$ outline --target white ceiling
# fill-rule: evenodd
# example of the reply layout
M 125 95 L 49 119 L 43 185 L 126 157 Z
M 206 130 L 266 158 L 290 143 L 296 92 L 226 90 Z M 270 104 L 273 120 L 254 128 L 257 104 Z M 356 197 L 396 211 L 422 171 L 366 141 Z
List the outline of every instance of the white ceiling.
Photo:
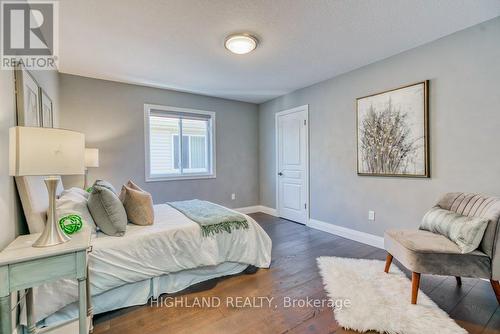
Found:
M 60 0 L 60 72 L 191 92 L 237 100 L 259 103 L 407 50 L 500 15 L 500 0 L 163 0 Z M 222 45 L 227 34 L 241 31 L 254 33 L 262 41 L 256 51 L 244 56 L 229 53 Z

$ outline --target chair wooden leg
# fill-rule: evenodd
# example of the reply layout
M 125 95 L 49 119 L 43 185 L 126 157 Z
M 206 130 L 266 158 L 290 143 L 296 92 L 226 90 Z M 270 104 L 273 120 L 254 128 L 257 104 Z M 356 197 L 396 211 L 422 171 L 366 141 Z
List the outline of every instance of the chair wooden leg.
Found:
M 460 276 L 456 276 L 457 285 L 460 286 L 462 286 L 462 281 Z
M 496 296 L 498 302 L 500 305 L 500 284 L 498 280 L 490 280 L 491 284 Z
M 416 304 L 417 302 L 418 293 L 420 281 L 420 273 L 412 272 L 412 287 L 411 304 Z
M 389 253 L 388 252 L 386 259 L 385 269 L 385 273 L 388 273 L 393 259 L 393 256 Z

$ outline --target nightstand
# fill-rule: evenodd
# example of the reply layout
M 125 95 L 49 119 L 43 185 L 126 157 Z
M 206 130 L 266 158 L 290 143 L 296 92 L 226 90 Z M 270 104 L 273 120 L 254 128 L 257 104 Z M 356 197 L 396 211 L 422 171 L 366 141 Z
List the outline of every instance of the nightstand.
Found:
M 23 235 L 17 238 L 0 253 L 0 334 L 11 334 L 12 327 L 11 308 L 11 293 L 20 290 L 27 289 L 26 296 L 26 304 L 28 328 L 28 334 L 34 334 L 37 330 L 32 314 L 34 301 L 32 288 L 41 284 L 65 278 L 78 280 L 79 310 L 79 334 L 87 334 L 87 315 L 91 316 L 92 310 L 87 296 L 89 287 L 88 280 L 87 254 L 90 250 L 90 230 L 85 229 L 73 235 L 70 241 L 56 246 L 39 248 L 31 247 L 40 234 Z

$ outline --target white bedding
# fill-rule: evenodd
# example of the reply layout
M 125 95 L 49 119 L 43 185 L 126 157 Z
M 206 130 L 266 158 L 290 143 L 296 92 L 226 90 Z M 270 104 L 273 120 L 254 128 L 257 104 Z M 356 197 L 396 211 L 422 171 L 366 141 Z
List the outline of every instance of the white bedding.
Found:
M 168 205 L 155 205 L 155 223 L 150 226 L 140 226 L 129 224 L 124 237 L 110 237 L 99 232 L 93 242 L 93 249 L 89 256 L 89 264 L 91 291 L 93 296 L 128 283 L 138 282 L 150 278 L 194 268 L 217 265 L 226 262 L 235 262 L 265 268 L 270 267 L 272 241 L 262 228 L 251 217 L 246 216 L 249 223 L 249 230 L 236 230 L 231 233 L 222 233 L 208 237 L 202 237 L 199 225 Z M 35 292 L 35 307 L 34 314 L 37 321 L 41 320 L 69 304 L 77 300 L 76 282 L 68 279 L 40 286 Z

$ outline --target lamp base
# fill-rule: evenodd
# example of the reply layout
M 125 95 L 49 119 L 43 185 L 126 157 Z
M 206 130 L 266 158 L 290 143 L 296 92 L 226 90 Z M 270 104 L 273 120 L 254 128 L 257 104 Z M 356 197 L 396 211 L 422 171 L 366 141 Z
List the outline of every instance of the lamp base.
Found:
M 44 180 L 46 185 L 49 197 L 49 205 L 47 213 L 47 221 L 44 229 L 42 233 L 38 239 L 34 242 L 33 247 L 46 247 L 53 246 L 64 243 L 72 239 L 66 235 L 60 228 L 57 223 L 55 202 L 56 200 L 56 191 L 59 181 L 59 177 L 49 177 Z

